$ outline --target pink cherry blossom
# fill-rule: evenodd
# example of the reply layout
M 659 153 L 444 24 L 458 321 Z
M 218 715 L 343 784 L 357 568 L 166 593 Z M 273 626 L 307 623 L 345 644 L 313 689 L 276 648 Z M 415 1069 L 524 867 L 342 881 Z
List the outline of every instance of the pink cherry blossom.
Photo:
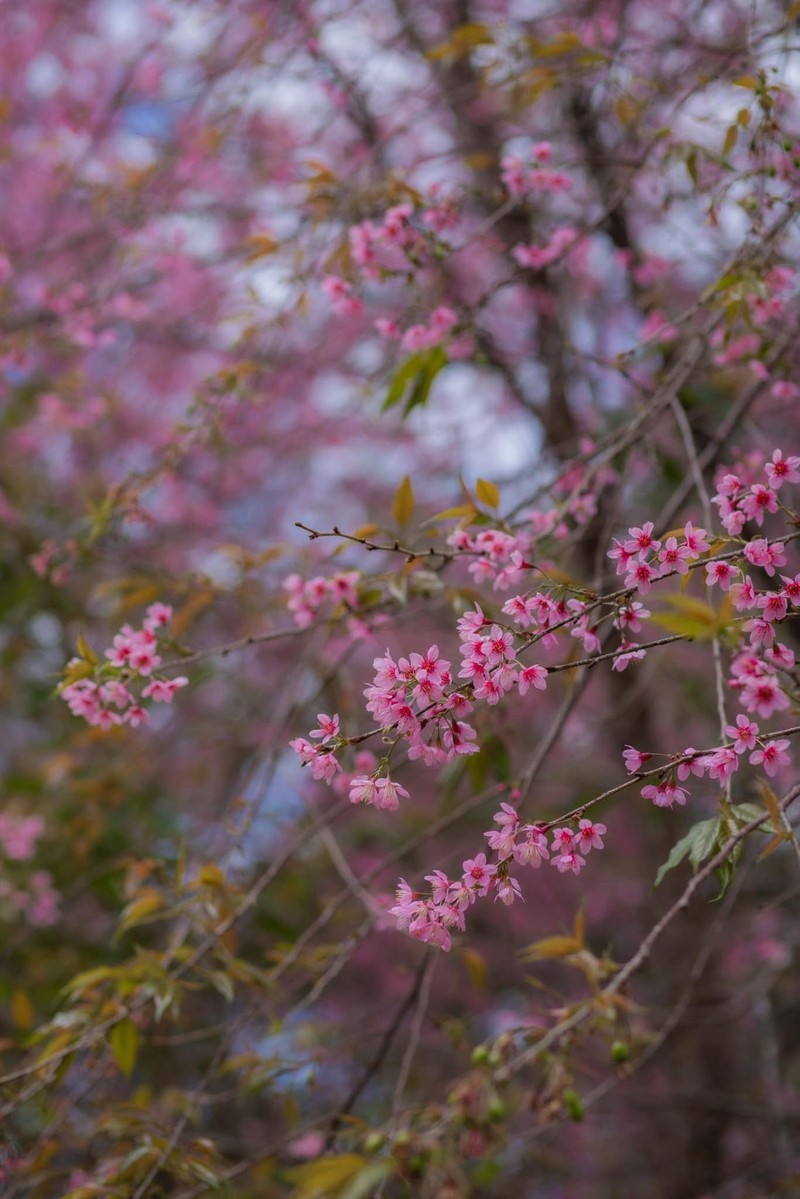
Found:
M 786 752 L 790 743 L 788 739 L 769 740 L 761 748 L 757 749 L 750 755 L 749 760 L 751 764 L 756 765 L 762 764 L 767 775 L 772 777 L 777 774 L 781 766 L 790 764 L 790 757 Z

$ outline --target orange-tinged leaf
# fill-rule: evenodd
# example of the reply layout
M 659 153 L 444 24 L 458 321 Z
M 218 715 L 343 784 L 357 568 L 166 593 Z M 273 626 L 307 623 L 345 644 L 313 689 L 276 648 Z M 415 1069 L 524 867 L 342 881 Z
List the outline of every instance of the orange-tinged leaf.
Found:
M 461 950 L 461 956 L 474 989 L 479 992 L 485 989 L 488 972 L 486 960 L 480 952 L 473 948 L 468 947 Z
M 368 538 L 380 531 L 380 526 L 371 522 L 369 522 L 359 526 L 353 532 L 352 536 L 364 539 Z
M 581 950 L 582 944 L 574 936 L 556 935 L 535 942 L 522 951 L 521 956 L 524 961 L 533 961 L 547 959 L 556 959 L 566 957 Z
M 499 506 L 500 500 L 500 493 L 497 485 L 490 481 L 479 478 L 476 484 L 476 496 L 480 502 L 489 507 L 495 509 Z
M 733 81 L 734 86 L 755 90 L 760 86 L 758 81 L 753 75 L 746 75 L 739 77 Z
M 79 656 L 91 665 L 96 665 L 100 660 L 98 656 L 93 650 L 81 632 L 77 638 L 77 647 Z
M 249 264 L 274 253 L 279 247 L 279 242 L 274 238 L 268 234 L 255 234 L 247 239 L 246 243 L 247 251 L 245 262 Z
M 777 835 L 771 840 L 758 857 L 757 861 L 760 862 L 770 855 L 783 843 L 788 839 L 784 833 Z
M 176 639 L 180 639 L 188 630 L 200 614 L 213 603 L 215 593 L 209 588 L 200 588 L 196 590 L 187 601 L 175 613 L 170 623 L 170 631 Z
M 392 506 L 392 516 L 396 525 L 402 527 L 408 524 L 413 514 L 415 502 L 413 488 L 408 475 L 405 475 L 396 490 Z
M 124 909 L 120 917 L 119 932 L 125 931 L 142 923 L 163 907 L 163 895 L 154 888 L 146 888 L 130 903 Z
M 777 834 L 782 838 L 784 834 L 785 830 L 777 797 L 768 783 L 763 780 L 760 784 L 760 789 L 764 805 L 769 815 L 770 821 Z
M 465 504 L 451 507 L 441 511 L 432 516 L 426 524 L 440 520 L 449 519 L 473 519 L 477 514 L 473 504 Z
M 16 988 L 12 994 L 10 1007 L 12 1024 L 15 1029 L 26 1031 L 32 1028 L 35 1019 L 33 1007 L 28 992 L 21 988 Z
M 202 884 L 207 886 L 222 887 L 225 885 L 225 876 L 221 868 L 212 862 L 203 866 L 198 873 L 198 881 Z
M 63 673 L 61 686 L 67 686 L 81 679 L 89 677 L 94 674 L 94 669 L 88 662 L 81 660 L 77 660 L 69 664 L 65 669 Z
M 291 1199 L 328 1199 L 342 1190 L 346 1184 L 368 1164 L 368 1159 L 358 1154 L 346 1153 L 328 1157 L 323 1157 L 285 1171 L 295 1186 Z

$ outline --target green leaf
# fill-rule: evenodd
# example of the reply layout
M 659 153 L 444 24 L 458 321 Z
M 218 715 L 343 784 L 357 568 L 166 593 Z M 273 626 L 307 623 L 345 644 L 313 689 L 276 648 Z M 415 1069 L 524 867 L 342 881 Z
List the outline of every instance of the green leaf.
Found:
M 496 734 L 489 734 L 484 740 L 480 753 L 474 757 L 485 757 L 487 769 L 491 776 L 501 782 L 509 783 L 511 779 L 511 756 L 506 742 Z
M 382 406 L 382 411 L 386 411 L 401 401 L 411 380 L 416 376 L 420 369 L 425 356 L 424 352 L 420 351 L 413 354 L 397 369 L 391 383 L 385 400 Z
M 720 817 L 715 817 L 709 820 L 702 821 L 692 826 L 685 836 L 674 845 L 667 860 L 659 869 L 655 878 L 654 887 L 658 886 L 667 872 L 680 864 L 687 857 L 695 870 L 712 850 L 718 838 L 720 826 Z
M 110 1046 L 114 1057 L 123 1074 L 128 1078 L 132 1073 L 138 1056 L 139 1044 L 139 1033 L 135 1024 L 130 1019 L 126 1018 L 115 1025 L 111 1030 L 109 1037 Z
M 414 353 L 399 367 L 394 376 L 381 411 L 386 411 L 400 403 L 411 385 L 411 391 L 403 412 L 405 418 L 415 407 L 424 405 L 427 400 L 433 383 L 438 373 L 448 362 L 445 350 L 440 345 L 431 349 Z
M 694 833 L 689 854 L 689 861 L 695 871 L 711 855 L 719 839 L 721 822 L 719 818 L 714 818 L 700 822 L 689 831 Z
M 760 816 L 764 816 L 765 824 L 762 828 L 763 831 L 768 831 L 768 827 L 766 824 L 767 815 L 759 805 L 748 803 L 742 803 L 732 807 L 731 812 L 737 825 L 741 827 Z

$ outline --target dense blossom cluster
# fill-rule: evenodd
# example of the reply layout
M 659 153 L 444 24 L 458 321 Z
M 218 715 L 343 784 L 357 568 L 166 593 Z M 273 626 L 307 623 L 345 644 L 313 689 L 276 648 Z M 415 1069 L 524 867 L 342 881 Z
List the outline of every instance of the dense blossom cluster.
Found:
M 400 879 L 390 914 L 396 917 L 399 928 L 418 939 L 449 951 L 452 943 L 452 930 L 465 931 L 465 913 L 476 900 L 492 894 L 507 906 L 522 898 L 521 884 L 509 871 L 514 864 L 537 868 L 548 858 L 559 872 L 579 873 L 586 863 L 586 856 L 593 848 L 602 849 L 606 825 L 580 818 L 575 829 L 565 826 L 553 829 L 550 846 L 543 827 L 523 823 L 513 804 L 503 802 L 492 820 L 500 827 L 484 834 L 498 861 L 489 863 L 484 852 L 462 862 L 462 877 L 453 881 L 440 869 L 425 878 L 431 885 L 430 895 L 426 897 L 413 891 L 405 879 Z
M 520 655 L 536 643 L 545 652 L 556 649 L 563 634 L 578 639 L 589 658 L 602 652 L 601 623 L 609 618 L 620 640 L 610 655 L 612 669 L 621 670 L 645 656 L 646 648 L 629 639 L 652 614 L 635 596 L 650 590 L 654 583 L 704 568 L 704 583 L 730 592 L 731 613 L 746 614 L 737 624 L 740 642 L 731 659 L 729 684 L 744 711 L 724 731 L 730 741 L 701 752 L 689 747 L 662 768 L 651 768 L 641 794 L 660 808 L 686 804 L 689 792 L 682 785 L 690 776 L 710 778 L 725 787 L 744 758 L 773 778 L 788 761 L 788 737 L 764 735 L 749 714 L 765 719 L 791 705 L 786 681 L 794 667 L 794 653 L 775 639 L 775 631 L 792 607 L 800 607 L 800 577 L 780 576 L 780 587 L 758 591 L 750 574 L 743 576 L 743 563 L 762 569 L 768 580 L 786 563 L 786 540 L 749 539 L 731 549 L 729 540 L 713 543 L 707 531 L 688 521 L 680 532 L 657 537 L 652 521 L 629 528 L 627 538 L 614 540 L 609 556 L 624 579 L 624 590 L 608 598 L 587 597 L 559 584 L 513 595 L 501 608 L 510 625 L 485 614 L 478 604 L 457 620 L 462 662 L 456 678 L 437 646 L 396 660 L 389 651 L 374 661 L 375 677 L 365 691 L 366 707 L 389 750 L 383 760 L 360 758 L 368 766 L 347 775 L 337 754 L 348 745 L 337 715 L 318 714 L 319 727 L 290 744 L 314 777 L 346 788 L 352 802 L 394 811 L 409 792 L 390 775 L 389 761 L 397 745 L 405 743 L 408 758 L 434 766 L 477 751 L 477 731 L 464 720 L 481 701 L 495 707 L 515 687 L 523 697 L 531 688 L 544 690 L 550 666 L 520 662 Z M 574 825 L 555 828 L 548 846 L 543 826 L 524 824 L 513 805 L 503 804 L 494 821 L 501 827 L 485 834 L 498 859 L 489 863 L 483 853 L 465 862 L 461 880 L 451 880 L 439 870 L 429 877 L 432 894 L 422 898 L 402 880 L 392 912 L 402 929 L 447 949 L 452 929 L 463 930 L 468 906 L 491 891 L 507 905 L 522 894 L 509 869 L 514 863 L 538 865 L 548 856 L 560 873 L 581 871 L 590 848 L 602 848 L 604 826 L 581 817 Z M 491 527 L 471 530 L 461 527 L 449 536 L 449 544 L 475 558 L 467 567 L 475 583 L 492 582 L 493 590 L 507 590 L 531 572 L 547 573 L 528 560 L 533 540 L 528 532 Z M 747 519 L 761 527 L 765 515 L 778 512 L 776 492 L 782 484 L 800 481 L 800 460 L 775 451 L 763 468 L 771 487 L 723 471 L 714 497 L 723 521 L 740 533 Z M 628 773 L 639 775 L 652 755 L 629 747 L 624 754 Z M 292 598 L 302 595 L 300 581 L 292 581 Z
M 67 683 L 61 688 L 61 696 L 73 714 L 104 730 L 125 724 L 134 728 L 149 723 L 150 715 L 144 701 L 170 704 L 177 691 L 188 684 L 188 678 L 181 676 L 166 678 L 153 674 L 162 663 L 159 638 L 172 617 L 172 607 L 159 602 L 149 606 L 141 629 L 135 629 L 127 624 L 114 636 L 112 646 L 104 652 L 105 663 L 75 657 L 68 665 L 66 672 Z

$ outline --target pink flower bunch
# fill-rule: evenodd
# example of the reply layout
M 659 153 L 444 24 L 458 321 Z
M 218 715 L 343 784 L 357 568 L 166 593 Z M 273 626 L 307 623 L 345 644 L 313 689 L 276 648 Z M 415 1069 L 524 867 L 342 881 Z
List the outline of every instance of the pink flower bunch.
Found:
M 621 542 L 616 539 L 608 555 L 616 564 L 617 574 L 625 574 L 625 587 L 636 587 L 642 592 L 649 590 L 652 582 L 662 576 L 676 571 L 683 574 L 688 571 L 690 563 L 696 560 L 710 548 L 705 529 L 695 528 L 690 521 L 685 525 L 683 540 L 679 543 L 677 537 L 671 536 L 663 543 L 654 536 L 653 522 L 646 522 L 640 527 L 630 527 L 628 538 Z
M 646 318 L 639 329 L 639 336 L 643 342 L 653 341 L 659 343 L 665 343 L 675 340 L 679 335 L 679 330 L 661 309 L 654 309 Z
M 470 681 L 475 699 L 484 699 L 490 705 L 496 705 L 516 683 L 522 696 L 532 687 L 541 690 L 546 688 L 547 669 L 539 664 L 522 668 L 517 660 L 513 633 L 496 624 L 489 625 L 480 607 L 474 609 L 458 621 L 462 659 L 459 677 Z M 522 603 L 526 603 L 521 597 L 516 597 Z
M 408 328 L 402 336 L 401 347 L 406 350 L 414 352 L 429 349 L 442 343 L 447 337 L 450 332 L 458 323 L 458 317 L 449 307 L 439 306 L 433 312 L 427 325 L 414 325 Z
M 289 594 L 287 606 L 292 613 L 296 625 L 301 628 L 308 627 L 320 613 L 325 614 L 341 603 L 352 609 L 358 608 L 357 586 L 361 575 L 358 571 L 342 571 L 329 578 L 317 576 L 305 581 L 299 574 L 294 573 L 286 577 L 283 582 L 283 587 Z
M 586 863 L 586 856 L 593 848 L 604 849 L 602 837 L 607 831 L 604 824 L 586 819 L 580 819 L 577 832 L 567 827 L 560 827 L 553 830 L 553 836 L 551 864 L 557 868 L 560 873 L 571 872 L 577 875 Z
M 758 334 L 750 333 L 731 339 L 723 349 L 714 354 L 713 359 L 714 364 L 718 366 L 729 365 L 755 355 L 761 347 L 761 339 Z M 712 344 L 721 344 L 725 336 L 725 332 L 721 330 L 712 335 Z
M 414 206 L 408 202 L 388 208 L 380 223 L 368 219 L 350 228 L 348 236 L 351 258 L 366 279 L 378 279 L 383 276 L 400 273 L 407 274 L 409 270 L 418 270 L 422 262 L 430 259 L 429 237 L 414 224 Z M 440 232 L 458 219 L 458 213 L 452 206 L 437 207 L 421 213 L 420 223 L 425 228 Z
M 553 231 L 548 242 L 543 246 L 518 244 L 511 250 L 512 256 L 521 267 L 538 270 L 552 263 L 563 256 L 566 251 L 577 240 L 577 231 L 571 227 L 558 227 Z
M 141 702 L 148 699 L 156 703 L 171 703 L 177 691 L 188 684 L 188 678 L 181 676 L 170 679 L 153 676 L 153 672 L 161 663 L 158 635 L 172 617 L 172 607 L 159 602 L 148 606 L 142 629 L 136 630 L 126 623 L 114 638 L 111 648 L 105 651 L 106 663 L 90 663 L 81 658 L 72 659 L 67 668 L 68 676 L 73 675 L 72 681 L 63 686 L 60 693 L 73 715 L 83 718 L 91 725 L 106 730 L 128 723 L 133 728 L 149 723 L 149 712 Z M 75 672 L 85 672 L 79 677 L 74 677 Z M 136 685 L 138 696 L 131 688 Z
M 395 661 L 387 649 L 385 656 L 374 660 L 375 674 L 373 681 L 363 692 L 367 700 L 366 708 L 375 718 L 381 729 L 407 741 L 410 760 L 422 759 L 427 766 L 449 761 L 460 755 L 467 755 L 477 752 L 475 729 L 462 719 L 472 711 L 472 705 L 463 692 L 456 689 L 448 691 L 452 681 L 450 662 L 440 657 L 438 646 L 432 645 L 424 655 L 414 652 Z
M 354 295 L 351 285 L 346 281 L 336 276 L 326 275 L 322 281 L 322 288 L 329 300 L 334 313 L 339 316 L 352 316 L 360 314 L 363 309 L 363 303 L 361 299 Z
M 504 156 L 501 161 L 501 178 L 510 195 L 520 197 L 532 192 L 540 191 L 556 193 L 570 191 L 573 185 L 571 179 L 562 173 L 544 168 L 552 159 L 552 149 L 550 143 L 542 142 L 533 146 L 528 155 L 510 154 Z
M 760 717 L 767 719 L 775 713 L 789 708 L 790 704 L 789 698 L 780 686 L 780 682 L 774 668 L 775 658 L 769 659 L 755 653 L 743 651 L 732 660 L 729 686 L 738 692 L 738 703 L 748 713 L 757 712 Z
M 44 821 L 39 815 L 19 816 L 11 814 L 0 814 L 0 847 L 5 857 L 11 860 L 22 861 L 28 860 L 34 856 L 37 842 L 44 831 Z
M 30 556 L 28 560 L 35 573 L 41 578 L 48 578 L 54 585 L 60 585 L 66 582 L 71 574 L 77 554 L 77 542 L 70 537 L 60 546 L 55 540 L 48 538 L 42 544 L 39 550 Z
M 702 752 L 690 747 L 685 749 L 675 765 L 668 767 L 655 783 L 646 785 L 640 793 L 659 807 L 670 807 L 675 803 L 685 805 L 689 792 L 677 785 L 675 777 L 682 783 L 692 775 L 701 778 L 706 775 L 724 785 L 738 769 L 745 754 L 749 753 L 749 762 L 755 766 L 761 765 L 771 778 L 781 767 L 791 762 L 787 750 L 790 744 L 788 739 L 769 739 L 760 735 L 759 726 L 745 715 L 739 714 L 735 723 L 725 727 L 725 733 L 731 742 Z M 650 756 L 627 746 L 623 754 L 629 774 L 639 773 Z
M 53 886 L 52 876 L 48 871 L 38 870 L 32 873 L 28 881 L 28 889 L 16 885 L 8 878 L 0 878 L 0 910 L 4 909 L 9 916 L 12 912 L 23 917 L 35 927 L 48 927 L 57 922 L 60 896 Z
M 760 528 L 766 515 L 778 511 L 777 492 L 783 484 L 800 482 L 800 457 L 794 456 L 785 457 L 780 449 L 776 449 L 764 467 L 767 484 L 757 483 L 748 486 L 739 473 L 727 472 L 717 481 L 716 494 L 711 501 L 718 507 L 722 525 L 731 536 L 739 536 L 746 521 L 753 520 Z M 783 563 L 770 563 L 777 566 Z
M 318 727 L 310 731 L 309 735 L 312 740 L 297 737 L 288 743 L 300 759 L 301 765 L 310 765 L 313 779 L 330 783 L 343 770 L 335 752 L 340 742 L 340 720 L 338 714 L 330 716 L 324 713 L 317 713 Z M 312 743 L 318 741 L 318 746 Z
M 504 614 L 510 616 L 514 622 L 524 628 L 529 628 L 541 641 L 544 646 L 549 648 L 556 644 L 556 634 L 549 631 L 552 627 L 570 619 L 570 611 L 564 598 L 557 599 L 542 591 L 527 596 L 518 595 L 507 601 L 502 610 Z
M 549 847 L 542 827 L 522 823 L 518 813 L 511 804 L 503 802 L 492 820 L 500 827 L 484 834 L 497 857 L 496 863 L 488 863 L 485 852 L 463 862 L 461 879 L 452 880 L 440 869 L 425 878 L 432 886 L 428 898 L 413 891 L 404 879 L 400 879 L 390 914 L 396 917 L 398 928 L 416 938 L 449 950 L 452 943 L 452 930 L 465 931 L 465 913 L 476 900 L 492 893 L 507 906 L 522 898 L 520 883 L 509 872 L 509 864 L 530 865 L 537 869 L 548 858 L 561 874 L 569 870 L 577 874 L 585 864 L 585 857 L 593 848 L 602 849 L 606 827 L 600 823 L 581 818 L 576 831 L 564 826 L 553 831 L 553 844 Z
M 526 555 L 529 551 L 531 542 L 529 536 L 523 533 L 512 534 L 498 529 L 482 529 L 475 533 L 459 528 L 450 533 L 446 542 L 457 550 L 476 556 L 467 568 L 477 585 L 491 580 L 494 590 L 506 591 L 522 578 Z

